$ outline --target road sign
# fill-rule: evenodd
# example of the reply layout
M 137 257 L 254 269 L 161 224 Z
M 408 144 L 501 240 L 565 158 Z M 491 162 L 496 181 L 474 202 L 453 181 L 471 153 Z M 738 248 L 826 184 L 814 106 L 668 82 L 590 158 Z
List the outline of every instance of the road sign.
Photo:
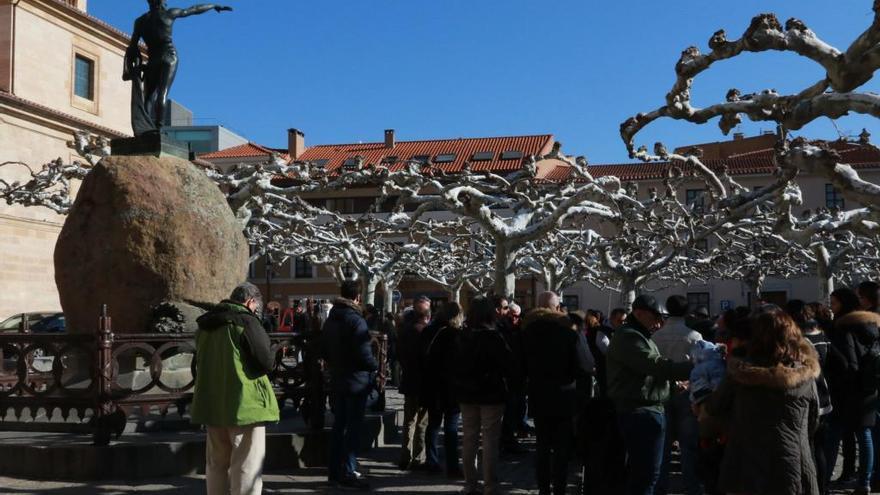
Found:
M 728 300 L 721 300 L 720 302 L 720 306 L 722 311 L 726 311 L 732 309 L 732 301 Z
M 400 302 L 402 298 L 402 295 L 400 291 L 396 290 L 392 292 L 392 300 L 395 304 Z

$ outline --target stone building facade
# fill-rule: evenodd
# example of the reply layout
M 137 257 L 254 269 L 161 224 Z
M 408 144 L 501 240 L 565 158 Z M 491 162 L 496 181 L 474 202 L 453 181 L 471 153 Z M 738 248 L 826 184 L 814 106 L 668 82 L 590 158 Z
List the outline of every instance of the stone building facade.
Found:
M 0 162 L 22 162 L 38 169 L 45 163 L 58 158 L 69 162 L 76 158 L 76 153 L 67 146 L 75 130 L 86 130 L 112 139 L 130 135 L 130 84 L 121 80 L 124 53 L 129 41 L 129 36 L 86 13 L 86 0 L 0 0 Z M 54 246 L 64 218 L 44 208 L 28 208 L 9 206 L 0 204 L 0 281 L 4 289 L 0 294 L 0 320 L 16 312 L 54 310 L 60 307 L 54 280 L 53 257 Z M 0 172 L 0 178 L 7 181 L 26 180 L 29 174 L 23 166 L 5 166 Z

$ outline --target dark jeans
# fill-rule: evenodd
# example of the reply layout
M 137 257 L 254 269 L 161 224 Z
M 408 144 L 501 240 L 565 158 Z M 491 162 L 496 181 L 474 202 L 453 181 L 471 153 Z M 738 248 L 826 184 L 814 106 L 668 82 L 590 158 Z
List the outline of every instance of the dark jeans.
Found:
M 502 443 L 508 445 L 516 442 L 516 435 L 517 431 L 522 430 L 526 424 L 527 400 L 524 393 L 514 392 L 509 395 L 505 408 L 504 416 L 502 422 Z
M 829 426 L 827 416 L 822 416 L 819 421 L 819 425 L 813 436 L 813 451 L 817 477 L 817 481 L 820 494 L 825 494 L 828 488 L 831 476 L 831 473 L 828 468 L 827 455 L 828 448 Z
M 874 463 L 874 443 L 872 437 L 872 427 L 858 428 L 856 434 L 856 438 L 859 448 L 859 466 L 857 472 L 857 482 L 859 487 L 870 488 L 871 480 L 873 475 Z
M 618 419 L 627 453 L 627 477 L 625 495 L 653 495 L 656 484 L 659 478 L 663 459 L 663 453 L 665 438 L 665 418 L 664 414 L 643 409 L 638 409 L 632 412 L 618 414 Z
M 441 423 L 443 423 L 445 460 L 447 473 L 460 472 L 458 443 L 458 431 L 461 420 L 461 412 L 457 405 L 448 409 L 430 408 L 428 414 L 428 422 L 426 430 L 426 465 L 440 466 L 439 447 L 439 435 Z
M 360 440 L 360 434 L 365 414 L 367 393 L 352 394 L 342 393 L 335 393 L 332 402 L 332 410 L 334 417 L 334 421 L 332 429 L 330 451 L 330 457 L 328 465 L 328 480 L 338 480 L 353 476 L 357 466 L 356 456 Z
M 855 430 L 856 440 L 858 444 L 858 451 L 859 463 L 857 473 L 857 486 L 869 489 L 874 466 L 874 448 L 871 427 L 860 427 Z M 826 463 L 827 469 L 831 472 L 836 464 L 840 443 L 844 435 L 851 436 L 853 431 L 847 429 L 838 421 L 836 421 L 831 424 L 828 446 L 826 453 Z
M 666 433 L 663 464 L 655 492 L 659 495 L 665 495 L 668 491 L 672 446 L 674 441 L 678 440 L 680 452 L 681 470 L 684 485 L 684 490 L 687 495 L 702 495 L 704 491 L 697 469 L 699 433 L 699 425 L 696 417 L 693 413 L 688 392 L 681 392 L 673 395 L 666 407 Z
M 534 418 L 537 447 L 536 456 L 536 477 L 539 489 L 542 494 L 550 493 L 551 483 L 553 495 L 565 495 L 566 491 L 569 462 L 571 458 L 572 446 L 574 434 L 574 425 L 572 417 L 550 417 L 538 416 Z

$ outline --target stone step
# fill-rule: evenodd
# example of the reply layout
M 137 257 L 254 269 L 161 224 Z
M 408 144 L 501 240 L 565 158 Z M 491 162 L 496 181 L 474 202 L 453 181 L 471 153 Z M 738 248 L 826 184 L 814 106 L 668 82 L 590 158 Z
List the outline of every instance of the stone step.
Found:
M 205 435 L 201 432 L 128 433 L 105 447 L 92 447 L 89 436 L 70 434 L 0 432 L 0 476 L 39 480 L 72 481 L 91 481 L 121 479 L 144 479 L 191 475 L 204 472 L 205 460 Z M 328 455 L 330 430 L 311 431 L 300 425 L 283 422 L 268 429 L 265 470 L 291 470 L 324 466 Z M 367 415 L 361 439 L 363 451 L 396 443 L 398 435 L 394 412 Z

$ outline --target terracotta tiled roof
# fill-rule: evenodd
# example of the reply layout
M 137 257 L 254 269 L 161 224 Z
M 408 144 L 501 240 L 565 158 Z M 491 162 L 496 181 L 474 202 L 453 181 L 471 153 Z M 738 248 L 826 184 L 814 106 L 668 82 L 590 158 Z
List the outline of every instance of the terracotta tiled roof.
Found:
M 59 111 L 47 106 L 28 100 L 2 90 L 0 90 L 0 103 L 6 103 L 12 107 L 24 109 L 28 111 L 42 113 L 53 119 L 66 124 L 73 128 L 87 130 L 112 138 L 117 138 L 126 137 L 127 134 L 99 125 L 69 114 Z
M 291 159 L 286 151 L 266 147 L 255 143 L 250 142 L 245 144 L 240 145 L 215 152 L 212 152 L 199 155 L 199 160 L 225 159 L 248 158 L 264 158 L 268 159 L 274 153 L 278 154 L 285 160 Z
M 730 176 L 762 174 L 771 174 L 775 171 L 774 149 L 764 149 L 732 156 L 726 159 L 704 160 L 704 165 L 717 172 L 726 165 Z M 594 178 L 606 176 L 615 176 L 623 180 L 640 180 L 661 179 L 666 177 L 673 165 L 669 162 L 652 162 L 648 163 L 597 164 L 588 166 L 588 171 Z M 842 161 L 858 169 L 880 167 L 880 150 L 870 146 L 862 146 L 852 143 L 828 143 L 840 153 Z M 548 174 L 545 179 L 559 181 L 569 179 L 573 173 L 569 166 L 560 166 Z M 690 172 L 690 167 L 680 163 L 675 163 L 686 173 Z
M 501 159 L 502 153 L 510 151 L 522 152 L 522 157 L 546 154 L 553 146 L 553 135 L 535 135 L 533 136 L 519 136 L 480 138 L 467 138 L 396 142 L 392 148 L 386 148 L 384 143 L 347 144 L 337 145 L 320 145 L 309 148 L 297 160 L 313 162 L 327 160 L 324 166 L 331 172 L 340 169 L 346 159 L 362 156 L 365 164 L 385 165 L 394 170 L 400 169 L 405 161 L 421 156 L 429 157 L 437 167 L 447 172 L 457 172 L 461 170 L 464 163 L 469 162 L 473 171 L 512 171 L 521 167 L 521 158 Z M 482 152 L 491 153 L 491 160 L 473 160 L 473 154 Z M 438 155 L 455 155 L 446 157 L 448 162 L 438 162 Z M 396 164 L 382 161 L 396 157 Z

